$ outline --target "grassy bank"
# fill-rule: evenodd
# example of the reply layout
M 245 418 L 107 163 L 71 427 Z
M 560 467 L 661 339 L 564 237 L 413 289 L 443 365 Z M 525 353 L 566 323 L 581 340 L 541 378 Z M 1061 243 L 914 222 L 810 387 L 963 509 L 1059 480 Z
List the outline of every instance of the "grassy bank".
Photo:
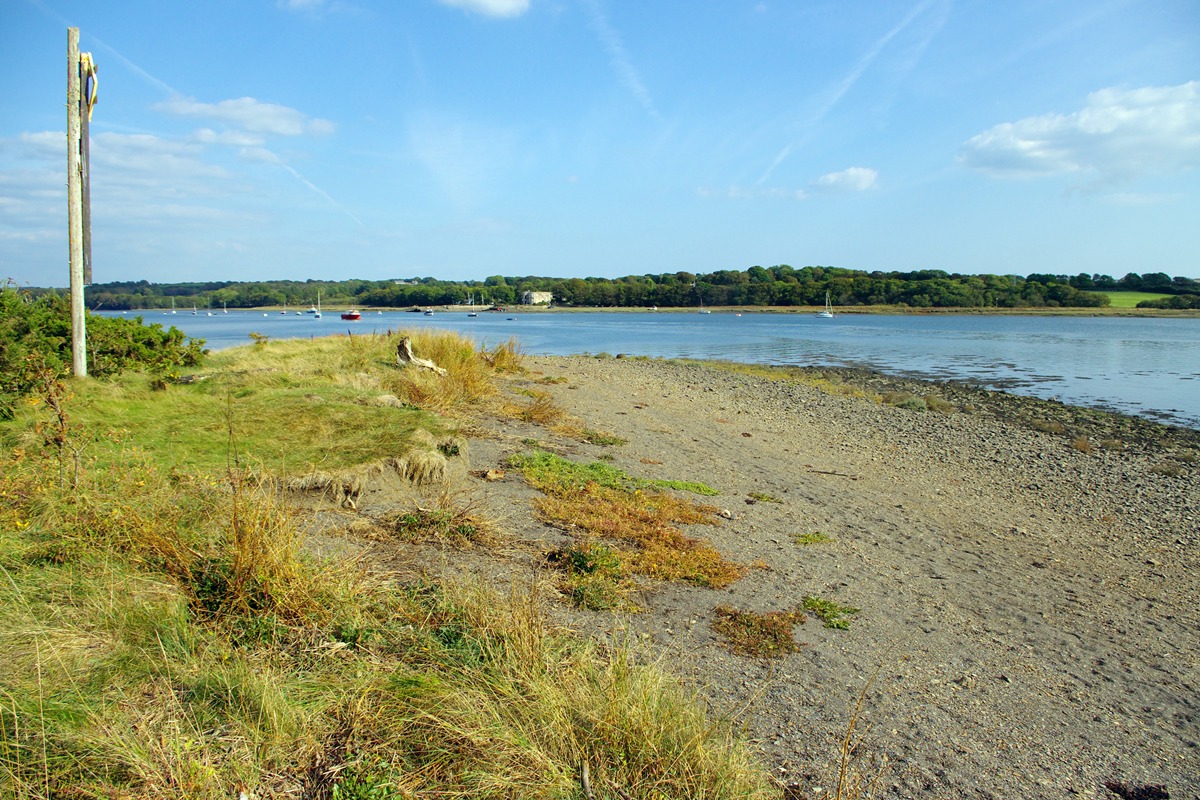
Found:
M 455 334 L 417 334 L 413 350 L 448 370 L 446 376 L 395 366 L 396 335 L 264 343 L 222 352 L 199 375 L 155 377 L 133 374 L 110 381 L 48 382 L 0 432 L 0 662 L 0 795 L 22 798 L 157 797 L 468 798 L 765 798 L 779 795 L 729 726 L 709 718 L 695 697 L 624 650 L 604 650 L 551 629 L 529 586 L 498 596 L 483 589 L 447 583 L 401 583 L 367 563 L 319 561 L 310 551 L 291 488 L 317 489 L 331 502 L 352 505 L 360 477 L 387 469 L 412 482 L 437 479 L 463 445 L 456 431 L 476 410 L 501 407 L 496 384 L 521 361 L 512 344 L 483 352 Z

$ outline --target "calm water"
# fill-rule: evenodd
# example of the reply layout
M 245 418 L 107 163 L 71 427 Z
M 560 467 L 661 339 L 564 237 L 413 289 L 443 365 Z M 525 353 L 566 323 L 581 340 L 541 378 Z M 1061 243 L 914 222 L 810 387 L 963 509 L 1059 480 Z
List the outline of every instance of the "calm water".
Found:
M 365 312 L 361 321 L 348 323 L 329 311 L 319 321 L 310 315 L 235 311 L 214 316 L 144 312 L 146 323 L 172 324 L 216 350 L 248 343 L 251 330 L 276 339 L 384 331 L 402 327 L 447 329 L 471 334 L 480 344 L 491 346 L 515 336 L 525 353 L 555 355 L 600 353 L 712 359 L 779 365 L 867 367 L 888 373 L 957 381 L 1075 404 L 1106 408 L 1200 429 L 1200 319 L 954 315 L 841 315 L 829 321 L 802 314 L 589 313 L 585 312 L 483 313 L 471 319 L 462 312 L 438 312 L 431 316 L 406 312 Z

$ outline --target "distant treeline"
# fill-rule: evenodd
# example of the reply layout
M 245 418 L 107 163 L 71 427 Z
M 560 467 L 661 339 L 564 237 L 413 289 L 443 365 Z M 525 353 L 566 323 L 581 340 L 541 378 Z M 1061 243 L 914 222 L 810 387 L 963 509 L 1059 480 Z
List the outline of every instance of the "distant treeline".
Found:
M 445 281 L 427 277 L 404 280 L 280 281 L 155 284 L 145 281 L 95 284 L 87 288 L 87 305 L 93 309 L 122 310 L 156 309 L 168 307 L 210 309 L 272 306 L 309 307 L 319 300 L 327 306 L 349 305 L 367 307 L 447 306 L 467 303 L 509 305 L 519 303 L 525 291 L 551 292 L 556 306 L 587 307 L 785 306 L 823 306 L 827 291 L 832 303 L 839 306 L 885 305 L 918 308 L 1001 308 L 1104 307 L 1110 303 L 1104 291 L 1137 291 L 1169 294 L 1175 297 L 1138 304 L 1142 307 L 1200 307 L 1200 281 L 1158 273 L 1139 275 L 1131 272 L 1118 280 L 1106 275 L 961 275 L 932 269 L 907 272 L 868 272 L 833 267 L 780 265 L 698 274 L 683 272 L 609 278 L 490 277 L 483 281 Z

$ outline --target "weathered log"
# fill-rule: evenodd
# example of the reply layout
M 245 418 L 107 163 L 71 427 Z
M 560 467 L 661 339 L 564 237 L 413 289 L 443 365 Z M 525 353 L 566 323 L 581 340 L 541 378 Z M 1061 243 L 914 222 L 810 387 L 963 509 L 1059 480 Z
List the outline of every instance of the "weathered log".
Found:
M 412 345 L 410 337 L 403 337 L 397 347 L 397 362 L 399 366 L 403 367 L 410 363 L 422 368 L 431 370 L 439 375 L 443 376 L 447 374 L 446 370 L 436 365 L 433 361 L 415 356 L 412 350 Z

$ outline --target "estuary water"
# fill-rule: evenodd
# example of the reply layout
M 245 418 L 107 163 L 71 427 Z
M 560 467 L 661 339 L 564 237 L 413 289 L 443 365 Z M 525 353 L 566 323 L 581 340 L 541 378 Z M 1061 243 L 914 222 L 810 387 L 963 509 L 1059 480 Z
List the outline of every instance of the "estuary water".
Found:
M 336 311 L 315 315 L 232 311 L 227 314 L 142 312 L 145 324 L 173 325 L 215 350 L 249 343 L 251 331 L 276 339 L 384 332 L 401 328 L 435 328 L 462 332 L 488 347 L 515 337 L 527 354 L 563 355 L 599 353 L 724 360 L 775 365 L 864 367 L 891 374 L 952 381 L 1148 417 L 1164 422 L 1200 429 L 1200 318 L 1085 317 L 942 314 L 871 315 L 845 314 L 823 320 L 807 314 L 726 313 L 580 312 L 554 310 L 522 313 L 518 310 L 469 316 L 463 311 L 437 311 L 429 317 L 420 313 L 364 311 L 361 321 L 342 321 Z

